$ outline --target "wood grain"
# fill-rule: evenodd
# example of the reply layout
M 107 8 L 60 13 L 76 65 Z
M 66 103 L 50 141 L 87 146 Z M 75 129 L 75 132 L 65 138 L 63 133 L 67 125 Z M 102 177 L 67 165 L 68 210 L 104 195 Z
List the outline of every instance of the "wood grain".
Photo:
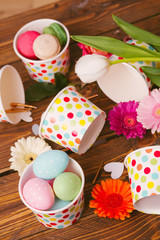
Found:
M 36 240 L 42 239 L 69 240 L 73 239 L 76 240 L 103 240 L 160 240 L 160 217 L 157 215 L 149 215 L 134 211 L 129 219 L 122 221 L 113 220 L 101 218 L 94 214 L 93 209 L 89 209 L 89 202 L 91 199 L 92 182 L 100 164 L 104 160 L 104 164 L 115 161 L 122 162 L 127 154 L 131 151 L 138 148 L 151 145 L 160 144 L 159 134 L 152 135 L 149 130 L 143 139 L 132 139 L 126 140 L 125 136 L 118 136 L 109 128 L 109 124 L 107 120 L 101 134 L 93 145 L 84 155 L 80 156 L 65 149 L 51 141 L 46 141 L 55 149 L 61 149 L 65 151 L 81 165 L 85 174 L 85 209 L 79 221 L 75 224 L 67 228 L 59 230 L 48 229 L 41 225 L 36 219 L 34 215 L 21 201 L 18 194 L 18 184 L 19 178 L 17 173 L 9 169 L 10 148 L 19 138 L 33 136 L 32 129 L 33 124 L 39 124 L 41 115 L 45 110 L 52 99 L 51 97 L 32 104 L 38 107 L 33 112 L 33 122 L 29 123 L 21 122 L 15 125 L 7 123 L 0 123 L 0 211 L 1 215 L 0 234 L 0 239 L 7 240 L 29 239 Z M 114 14 L 140 27 L 160 35 L 160 6 L 158 1 L 154 0 L 130 0 L 126 1 L 122 0 L 82 0 L 66 0 L 61 1 L 5 19 L 0 20 L 0 27 L 1 31 L 0 36 L 0 66 L 10 64 L 15 67 L 20 74 L 25 88 L 33 83 L 20 59 L 15 54 L 13 50 L 12 44 L 15 33 L 22 26 L 30 21 L 40 18 L 51 18 L 56 19 L 64 23 L 68 28 L 71 34 L 98 35 L 104 35 L 122 39 L 125 35 L 112 21 L 111 14 Z M 71 59 L 71 66 L 69 74 L 67 75 L 70 82 L 76 84 L 81 84 L 74 72 L 75 61 L 81 56 L 81 51 L 72 40 L 70 45 Z M 116 104 L 102 94 L 91 101 L 107 113 Z M 85 97 L 90 96 L 100 91 L 95 83 L 84 86 L 81 92 Z M 110 178 L 110 174 L 105 172 L 101 169 L 96 182 L 99 183 L 102 179 Z M 126 169 L 120 179 L 128 181 L 127 171 Z
M 25 1 L 17 0 L 7 0 L 3 1 L 1 0 L 0 2 L 1 6 L 0 11 L 0 19 L 7 18 L 5 17 L 10 17 L 16 14 L 24 12 L 28 10 L 29 10 L 40 7 L 44 5 L 53 3 L 54 2 L 52 1 L 57 2 L 56 0 L 29 0 Z

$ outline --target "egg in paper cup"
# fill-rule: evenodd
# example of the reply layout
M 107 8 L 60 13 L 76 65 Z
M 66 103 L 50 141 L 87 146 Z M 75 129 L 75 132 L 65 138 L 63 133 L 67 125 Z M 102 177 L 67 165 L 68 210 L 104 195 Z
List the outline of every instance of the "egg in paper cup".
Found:
M 160 146 L 148 146 L 150 147 L 146 147 L 138 149 L 134 151 L 127 155 L 124 161 L 125 166 L 128 170 L 128 172 L 131 188 L 133 203 L 135 209 L 144 213 L 153 214 L 160 214 L 160 159 Z
M 78 175 L 82 182 L 81 188 L 76 198 L 67 205 L 66 206 L 59 209 L 54 210 L 53 211 L 51 207 L 49 210 L 42 211 L 32 207 L 25 201 L 23 194 L 23 188 L 26 182 L 30 180 L 31 178 L 35 178 L 35 175 L 33 171 L 33 162 L 25 169 L 20 178 L 19 185 L 19 194 L 22 201 L 35 215 L 39 222 L 48 228 L 52 228 L 61 229 L 69 226 L 75 223 L 81 216 L 82 212 L 84 208 L 84 187 L 85 179 L 83 171 L 80 165 L 73 159 L 69 157 L 69 162 L 65 171 L 71 172 L 76 174 L 77 175 Z
M 21 59 L 25 66 L 31 78 L 39 82 L 50 82 L 54 84 L 55 82 L 54 74 L 57 72 L 60 72 L 65 75 L 68 72 L 69 68 L 69 49 L 70 35 L 68 29 L 60 22 L 56 20 L 50 19 L 39 19 L 28 23 L 21 28 L 16 34 L 14 38 L 13 45 L 14 50 L 17 56 Z M 44 60 L 35 60 L 29 59 L 25 57 L 20 54 L 17 48 L 17 41 L 21 34 L 22 34 L 27 31 L 36 31 L 42 34 L 44 28 L 49 26 L 49 25 L 53 23 L 57 23 L 58 24 L 64 29 L 67 36 L 67 42 L 58 55 L 52 58 Z
M 149 94 L 149 90 L 150 90 L 152 85 L 150 80 L 149 79 L 143 72 L 141 68 L 142 66 L 157 67 L 157 63 L 155 62 L 141 61 L 137 61 L 135 62 L 123 63 L 119 63 L 111 65 L 107 73 L 101 78 L 97 80 L 99 86 L 106 95 L 115 102 L 119 103 L 120 102 L 126 102 L 132 100 L 139 101 Z M 130 40 L 125 43 L 131 44 L 151 50 L 155 51 L 152 46 L 137 40 Z M 111 61 L 123 59 L 115 55 L 113 55 L 108 59 Z
M 100 109 L 95 105 L 76 91 L 75 87 L 68 86 L 59 92 L 57 95 L 52 101 L 46 110 L 42 115 L 39 130 L 39 136 L 53 141 L 58 144 L 79 154 L 85 153 L 95 141 L 100 133 L 105 123 L 106 113 Z
M 25 96 L 24 89 L 21 78 L 19 74 L 15 68 L 10 65 L 5 65 L 5 66 L 1 68 L 0 73 L 0 122 L 7 122 L 12 124 L 16 124 L 23 120 L 28 122 L 32 121 L 32 118 L 30 117 L 31 113 L 30 111 L 26 112 L 17 112 L 7 113 L 6 111 L 7 109 L 11 109 L 11 103 L 20 103 L 25 104 Z

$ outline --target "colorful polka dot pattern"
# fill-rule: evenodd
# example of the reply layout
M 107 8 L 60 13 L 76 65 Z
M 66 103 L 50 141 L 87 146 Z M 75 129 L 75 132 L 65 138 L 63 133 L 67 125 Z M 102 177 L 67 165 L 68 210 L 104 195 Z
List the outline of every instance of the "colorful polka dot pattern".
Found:
M 75 223 L 80 217 L 82 212 L 84 208 L 84 194 L 82 191 L 82 193 L 76 201 L 77 202 L 73 202 L 73 203 L 70 207 L 65 209 L 65 210 L 57 212 L 56 213 L 53 211 L 45 214 L 34 212 L 36 216 L 40 223 L 49 228 L 55 228 L 59 229 L 64 228 Z
M 149 89 L 150 89 L 152 85 L 150 80 L 144 73 L 141 68 L 143 66 L 157 67 L 157 63 L 155 62 L 141 61 L 137 61 L 139 62 L 130 62 L 129 64 L 133 67 L 142 75 L 145 80 L 147 84 Z M 147 49 L 155 51 L 155 49 L 151 46 L 145 43 L 138 40 L 130 40 L 125 43 L 127 43 L 133 45 L 139 46 Z M 110 60 L 113 60 L 122 59 L 122 58 L 115 55 L 112 55 L 110 58 Z
M 0 110 L 0 122 L 8 122 L 8 121 L 6 117 L 6 113 L 2 110 Z
M 24 61 L 23 62 L 31 78 L 39 82 L 49 82 L 53 83 L 55 82 L 54 75 L 56 72 L 60 72 L 64 74 L 64 75 L 68 72 L 69 68 L 69 49 L 67 48 L 59 57 L 51 61 L 52 60 L 46 60 L 46 62 L 42 64 L 42 63 L 39 62 L 41 61 L 33 62 L 30 60 L 28 62 Z
M 67 87 L 56 99 L 52 104 L 49 109 L 41 126 L 41 133 L 42 137 L 49 139 L 64 147 L 69 149 L 77 153 L 82 139 L 85 133 L 88 128 L 92 123 L 103 111 L 101 110 L 88 100 L 86 99 L 80 94 L 72 87 Z
M 128 173 L 130 181 L 133 199 L 133 204 L 138 200 L 148 196 L 159 194 L 160 194 L 160 146 L 153 146 L 151 147 L 143 148 L 137 151 L 135 151 L 128 155 L 125 160 L 125 165 L 128 169 Z

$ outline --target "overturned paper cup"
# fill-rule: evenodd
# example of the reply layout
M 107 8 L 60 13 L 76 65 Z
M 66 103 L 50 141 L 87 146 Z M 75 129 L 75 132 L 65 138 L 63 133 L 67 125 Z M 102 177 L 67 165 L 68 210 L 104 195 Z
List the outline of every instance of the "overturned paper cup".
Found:
M 79 219 L 84 208 L 84 185 L 85 179 L 83 171 L 81 167 L 74 159 L 70 158 L 69 157 L 69 162 L 67 167 L 65 171 L 72 172 L 79 176 L 81 179 L 82 183 L 80 191 L 75 199 L 72 201 L 67 205 L 61 208 L 54 210 L 52 210 L 52 206 L 49 210 L 41 211 L 43 210 L 38 210 L 30 206 L 25 200 L 23 196 L 23 188 L 26 182 L 30 179 L 35 177 L 33 170 L 33 163 L 30 164 L 23 172 L 19 182 L 19 194 L 22 201 L 28 208 L 32 210 L 35 215 L 40 223 L 44 225 L 45 227 L 52 228 L 61 229 L 69 226 L 73 224 Z M 53 207 L 54 209 L 54 205 L 53 203 Z
M 22 120 L 29 122 L 33 119 L 30 117 L 31 113 L 30 111 L 26 112 L 14 112 L 8 113 L 7 110 L 11 108 L 11 103 L 20 103 L 24 104 L 25 102 L 25 96 L 23 84 L 19 74 L 15 68 L 9 65 L 5 65 L 0 71 L 0 122 L 8 122 L 12 124 L 16 124 Z
M 136 150 L 127 155 L 124 161 L 124 163 L 128 170 L 128 172 L 131 188 L 132 194 L 133 204 L 136 210 L 146 213 L 153 214 L 160 214 L 160 146 L 149 146 L 151 147 L 146 147 L 139 149 Z
M 139 101 L 149 94 L 149 91 L 151 87 L 151 82 L 148 77 L 144 74 L 141 68 L 143 66 L 157 67 L 157 62 L 135 61 L 137 62 L 126 63 L 122 63 L 111 65 L 107 73 L 97 80 L 99 86 L 105 94 L 106 95 L 115 102 L 124 102 L 132 100 Z M 140 47 L 143 47 L 147 49 L 155 51 L 151 46 L 145 43 L 135 40 L 130 40 L 126 43 L 136 45 Z M 111 61 L 117 60 L 122 58 L 115 55 L 113 55 L 108 59 Z
M 74 87 L 68 86 L 59 92 L 55 98 L 52 101 L 46 110 L 42 115 L 39 129 L 39 133 L 40 137 L 46 138 L 57 143 L 58 144 L 75 152 L 79 154 L 85 153 L 95 141 L 104 126 L 106 117 L 106 113 L 100 109 L 91 102 L 84 97 L 79 93 L 78 93 Z
M 65 75 L 68 72 L 69 68 L 69 48 L 70 37 L 68 29 L 60 22 L 52 19 L 39 19 L 34 21 L 30 22 L 22 27 L 16 34 L 14 38 L 13 44 L 14 50 L 16 54 L 23 62 L 31 78 L 39 82 L 50 82 L 54 83 L 55 81 L 54 75 L 56 72 L 60 72 Z M 64 29 L 67 36 L 67 40 L 66 45 L 65 45 L 57 56 L 46 60 L 32 60 L 25 57 L 20 54 L 17 48 L 17 41 L 21 34 L 27 31 L 36 31 L 42 34 L 44 28 L 49 26 L 49 25 L 53 23 L 57 23 L 58 24 Z

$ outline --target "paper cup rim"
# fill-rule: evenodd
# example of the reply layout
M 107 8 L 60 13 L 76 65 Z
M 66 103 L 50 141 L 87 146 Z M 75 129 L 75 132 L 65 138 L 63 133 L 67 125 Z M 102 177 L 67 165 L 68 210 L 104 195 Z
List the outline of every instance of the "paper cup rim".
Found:
M 155 189 L 154 188 L 154 192 L 151 188 L 147 196 L 143 196 L 142 193 L 143 190 L 149 190 L 145 188 L 147 187 L 141 186 L 140 180 L 139 179 L 137 183 L 135 183 L 135 187 L 132 187 L 132 184 L 130 184 L 131 186 L 131 191 L 135 194 L 133 195 L 138 194 L 138 199 L 135 199 L 135 197 L 132 197 L 134 208 L 138 211 L 149 214 L 160 214 L 159 202 L 160 196 L 160 192 L 159 192 Z M 146 149 L 150 149 L 154 150 L 150 153 L 153 153 L 155 149 L 160 150 L 160 145 L 152 145 L 154 146 L 149 146 L 140 148 L 135 150 L 131 152 L 125 157 L 124 162 L 125 167 L 127 168 L 127 161 L 128 157 L 132 156 L 133 153 L 133 156 L 136 152 L 143 151 L 143 154 Z M 141 189 L 141 193 L 137 193 L 136 188 L 139 184 L 142 188 Z M 130 179 L 133 180 L 134 179 L 134 175 L 130 176 L 129 171 L 128 172 L 128 176 L 132 178 Z M 156 165 L 151 167 L 156 168 L 155 172 L 158 172 Z M 146 163 L 145 162 L 141 164 L 145 164 L 143 165 L 146 166 Z M 137 169 L 134 173 L 134 174 L 137 173 Z M 152 207 L 152 203 L 153 205 L 155 207 Z M 135 168 L 135 166 L 132 167 Z M 154 180 L 157 181 L 157 180 L 158 179 Z M 154 195 L 151 194 L 154 193 Z M 149 179 L 151 180 L 150 177 Z M 150 154 L 149 152 L 148 154 Z M 143 176 L 142 174 L 141 176 Z M 135 180 L 134 182 L 136 182 Z M 146 153 L 147 155 L 147 152 Z M 136 160 L 136 157 L 135 158 Z
M 2 103 L 1 94 L 0 96 L 1 108 L 3 112 L 4 117 L 7 119 L 7 122 L 11 123 L 8 117 L 8 116 L 5 111 Z M 0 70 L 0 85 L 1 87 L 1 78 L 4 70 L 9 67 L 13 68 L 13 67 L 9 65 L 7 65 L 3 66 Z M 0 89 L 1 89 L 2 88 L 0 88 Z
M 160 213 L 160 209 L 156 210 L 158 209 L 151 210 L 149 209 L 147 210 L 143 208 L 144 202 L 145 201 L 149 199 L 149 201 L 152 201 L 151 198 L 153 199 L 158 198 L 159 201 L 160 199 L 160 194 L 155 194 L 157 195 L 151 195 L 144 197 L 141 198 L 134 202 L 136 203 L 132 204 L 134 205 L 135 210 L 148 214 L 152 214 L 159 215 Z M 143 205 L 142 203 L 143 200 Z
M 82 193 L 84 189 L 85 181 L 85 176 L 82 168 L 78 162 L 72 158 L 68 156 L 71 161 L 77 164 L 78 167 L 80 171 L 80 175 L 79 173 L 82 182 L 80 190 L 78 194 L 74 200 L 73 200 L 67 205 L 62 208 L 61 208 L 54 210 L 39 210 L 34 208 L 27 203 L 24 198 L 22 194 L 21 188 L 21 184 L 23 177 L 27 171 L 29 167 L 30 168 L 31 168 L 34 162 L 33 162 L 30 164 L 28 166 L 23 172 L 20 178 L 18 186 L 18 189 L 20 197 L 25 206 L 26 206 L 34 212 L 42 214 L 50 214 L 57 213 L 61 211 L 61 212 L 67 208 L 71 207 L 77 200 L 80 196 Z
M 79 151 L 77 153 L 80 155 L 84 154 L 90 147 L 91 146 L 93 145 L 96 140 L 99 134 L 99 130 L 101 131 L 104 126 L 106 117 L 106 113 L 105 112 L 101 110 L 101 113 L 97 116 L 95 118 L 93 121 L 93 122 L 91 122 L 86 131 L 84 135 L 83 135 L 80 143 L 77 150 Z M 88 135 L 88 132 L 87 132 L 90 128 L 91 127 L 92 127 L 95 121 L 96 121 L 100 118 L 102 119 L 103 117 L 103 121 L 104 123 L 99 125 L 99 127 L 97 127 L 98 131 L 96 135 L 94 136 L 95 138 L 93 142 L 93 139 L 90 143 L 90 146 L 86 148 L 85 147 L 85 151 L 83 150 L 82 152 L 81 147 L 81 145 L 87 133 Z
M 7 65 L 3 66 L 0 70 L 0 87 L 1 85 L 2 78 L 1 80 L 1 78 L 4 71 L 5 70 L 8 68 L 12 69 L 12 71 L 14 71 L 17 75 L 19 77 L 19 81 L 21 85 L 21 92 L 22 90 L 24 94 L 24 86 L 23 86 L 21 78 L 18 72 L 13 66 L 9 65 Z M 3 112 L 4 117 L 5 117 L 7 122 L 12 124 L 16 124 L 20 121 L 16 121 L 14 122 L 10 119 L 3 106 L 1 95 L 0 93 L 0 97 L 1 108 Z M 1 87 L 0 88 L 0 92 L 1 92 Z M 25 101 L 25 97 L 23 100 Z
M 145 80 L 143 76 L 139 73 L 137 69 L 132 66 L 132 63 L 121 62 L 123 63 L 119 63 L 117 64 L 122 64 L 128 67 L 138 74 L 146 87 L 147 87 L 149 93 L 149 88 L 146 81 Z
M 138 71 L 139 70 L 135 69 L 130 63 L 121 62 L 123 63 L 118 63 L 110 66 L 110 68 L 115 67 L 116 64 L 116 67 L 123 65 L 128 68 L 138 76 L 140 80 L 143 84 L 144 87 L 147 94 L 148 96 L 149 92 L 149 88 L 146 81 L 143 77 Z M 115 99 L 115 95 L 114 97 L 115 94 L 112 93 L 112 97 L 110 94 L 106 93 L 106 89 L 105 91 L 103 87 L 103 82 L 101 80 L 101 78 L 97 80 L 98 85 L 100 88 L 104 93 L 109 98 L 113 101 L 117 103 L 121 102 L 122 101 L 129 101 L 128 99 L 124 100 L 126 99 L 122 99 L 122 96 L 120 100 Z M 110 69 L 109 70 L 106 74 L 103 75 L 104 78 L 106 75 L 106 78 L 109 73 Z M 133 100 L 135 99 L 130 99 Z M 136 99 L 135 101 L 137 101 Z M 104 82 L 104 79 L 103 80 Z M 146 97 L 146 94 L 145 95 Z
M 78 145 L 76 153 L 78 153 L 80 155 L 85 153 L 95 141 L 103 127 L 105 123 L 106 115 L 106 114 L 103 110 L 99 109 L 100 110 L 100 114 L 95 117 L 92 123 L 91 121 L 90 123 L 84 135 L 83 135 L 81 139 L 81 143 Z M 39 135 L 42 139 L 46 138 L 42 136 L 42 134 L 41 129 L 43 125 L 43 122 L 47 116 L 48 112 L 50 108 L 54 103 L 59 96 L 67 89 L 73 88 L 76 92 L 77 91 L 75 87 L 71 85 L 69 85 L 61 90 L 53 99 L 50 103 L 47 108 L 42 114 L 40 123 L 39 128 Z M 89 132 L 87 132 L 91 127 L 92 126 L 93 128 L 94 123 L 100 118 L 101 118 L 101 122 L 100 123 L 98 128 L 97 126 L 97 131 L 95 131 L 94 140 L 89 143 L 90 146 L 89 146 L 85 148 L 83 147 L 84 150 L 82 150 L 82 141 L 84 140 L 86 135 Z M 85 96 L 84 98 L 86 98 Z M 72 152 L 72 149 L 71 150 Z
M 136 153 L 137 152 L 142 151 L 146 149 L 150 148 L 154 149 L 152 148 L 158 148 L 156 147 L 160 148 L 160 145 L 152 145 L 154 146 L 149 146 L 140 148 L 135 150 L 131 152 L 125 157 L 124 162 L 125 167 L 127 167 L 126 161 L 127 163 L 127 158 L 131 156 L 131 155 Z
M 41 19 L 41 18 L 33 21 L 30 21 L 30 22 L 24 25 L 18 30 L 14 37 L 13 42 L 13 47 L 15 52 L 18 57 L 24 61 L 28 62 L 39 63 L 39 64 L 46 63 L 46 62 L 55 60 L 64 53 L 69 45 L 70 41 L 70 34 L 68 30 L 65 25 L 57 20 L 52 19 L 48 18 L 43 18 Z M 51 20 L 54 22 L 52 23 L 57 23 L 62 26 L 65 31 L 67 35 L 67 41 L 64 47 L 60 53 L 56 56 L 55 57 L 43 60 L 34 60 L 27 58 L 20 54 L 18 50 L 16 45 L 18 36 L 19 36 L 20 32 L 32 23 L 35 22 L 42 21 L 45 20 Z
M 72 88 L 76 90 L 77 89 L 73 86 L 68 86 L 64 88 L 55 96 L 46 109 L 42 114 L 40 123 L 39 128 L 39 135 L 42 139 L 43 138 L 41 132 L 41 128 L 44 120 L 50 108 L 55 101 L 63 92 L 64 91 L 67 89 L 72 87 Z

